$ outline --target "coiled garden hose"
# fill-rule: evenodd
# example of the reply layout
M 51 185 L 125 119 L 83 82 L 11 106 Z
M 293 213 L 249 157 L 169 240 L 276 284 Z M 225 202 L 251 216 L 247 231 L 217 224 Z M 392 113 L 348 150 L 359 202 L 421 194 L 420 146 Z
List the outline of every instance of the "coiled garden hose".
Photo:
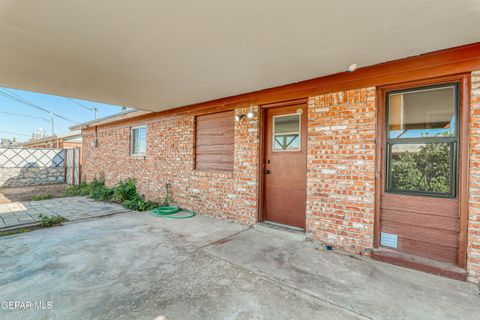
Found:
M 196 215 L 196 213 L 192 211 L 184 209 L 182 209 L 176 206 L 165 206 L 163 207 L 159 207 L 151 210 L 150 212 L 152 215 L 162 217 L 176 219 L 181 219 L 190 218 Z M 180 212 L 184 212 L 187 214 L 179 215 L 174 215 Z

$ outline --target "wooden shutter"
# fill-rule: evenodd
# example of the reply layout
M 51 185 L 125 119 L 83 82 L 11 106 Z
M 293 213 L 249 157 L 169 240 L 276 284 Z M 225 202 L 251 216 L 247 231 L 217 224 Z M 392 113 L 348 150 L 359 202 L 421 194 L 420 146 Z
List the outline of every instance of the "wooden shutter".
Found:
M 234 153 L 234 111 L 197 116 L 196 119 L 196 147 L 195 151 L 196 161 L 196 169 L 204 171 L 233 171 Z

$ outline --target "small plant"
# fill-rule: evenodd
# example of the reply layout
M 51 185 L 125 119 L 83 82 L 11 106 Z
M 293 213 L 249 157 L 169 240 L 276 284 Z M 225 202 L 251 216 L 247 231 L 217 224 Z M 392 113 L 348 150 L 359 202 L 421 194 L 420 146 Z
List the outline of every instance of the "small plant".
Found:
M 171 191 L 170 193 L 171 184 L 167 182 L 165 185 L 165 194 L 164 198 L 161 203 L 161 206 L 165 207 L 170 205 L 170 201 L 172 200 Z
M 159 206 L 158 203 L 150 201 L 145 201 L 143 197 L 137 194 L 134 198 L 127 200 L 123 202 L 123 206 L 128 209 L 138 211 L 145 211 L 150 210 Z
M 40 215 L 41 221 L 43 227 L 49 227 L 60 224 L 61 222 L 65 221 L 65 218 L 59 215 L 54 216 L 50 216 Z
M 133 179 L 129 179 L 125 181 L 122 181 L 113 188 L 113 192 L 112 201 L 116 202 L 117 203 L 122 203 L 126 201 L 134 199 L 137 197 L 137 193 L 136 189 L 135 182 Z
M 90 194 L 91 190 L 91 184 L 90 184 L 83 182 L 79 185 L 74 185 L 67 188 L 64 194 L 66 196 L 87 196 Z
M 105 180 L 100 180 L 94 179 L 91 184 L 91 190 L 89 196 L 94 199 L 97 200 L 110 202 L 112 199 L 114 192 L 114 190 L 106 187 L 104 181 Z
M 113 202 L 121 204 L 127 209 L 139 211 L 146 211 L 160 206 L 158 203 L 145 200 L 143 196 L 137 193 L 135 182 L 132 178 L 121 182 L 111 188 L 106 187 L 105 184 L 104 179 L 95 179 L 90 183 L 83 183 L 77 186 L 72 186 L 67 189 L 65 193 L 66 196 L 88 196 L 93 199 L 108 202 Z M 161 205 L 164 206 L 168 206 L 171 199 L 171 195 L 169 189 L 171 184 L 167 183 L 165 187 L 166 189 L 165 197 Z
M 36 195 L 32 196 L 32 201 L 37 201 L 51 199 L 55 197 L 51 194 L 38 194 L 40 195 Z

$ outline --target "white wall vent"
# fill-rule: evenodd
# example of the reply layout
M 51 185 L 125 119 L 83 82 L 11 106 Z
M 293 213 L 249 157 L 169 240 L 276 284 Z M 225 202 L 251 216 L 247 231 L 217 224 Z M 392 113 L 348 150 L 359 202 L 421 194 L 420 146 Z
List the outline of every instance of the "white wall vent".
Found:
M 394 248 L 397 248 L 398 242 L 398 237 L 396 234 L 392 234 L 381 232 L 381 235 L 380 244 L 383 246 Z

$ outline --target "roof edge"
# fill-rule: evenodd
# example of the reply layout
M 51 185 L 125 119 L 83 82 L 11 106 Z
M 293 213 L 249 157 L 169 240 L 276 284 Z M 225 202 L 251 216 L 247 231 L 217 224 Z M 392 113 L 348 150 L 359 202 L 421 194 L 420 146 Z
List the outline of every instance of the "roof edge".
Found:
M 100 125 L 117 121 L 131 118 L 146 114 L 153 113 L 153 111 L 139 110 L 136 109 L 127 111 L 118 113 L 108 116 L 94 120 L 78 124 L 70 127 L 69 129 L 73 131 L 77 130 L 81 130 L 90 127 Z

